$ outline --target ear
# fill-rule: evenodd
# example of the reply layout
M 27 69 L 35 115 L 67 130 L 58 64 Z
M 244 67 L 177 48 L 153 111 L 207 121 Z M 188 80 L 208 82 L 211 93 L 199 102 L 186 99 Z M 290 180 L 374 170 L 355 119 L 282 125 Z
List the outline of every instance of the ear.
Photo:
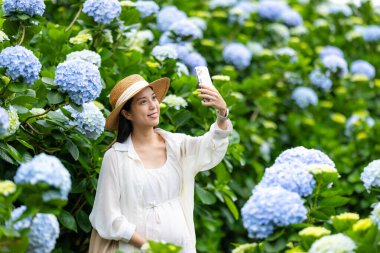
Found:
M 124 117 L 129 120 L 132 120 L 132 114 L 126 110 L 123 109 L 121 112 L 121 113 L 123 116 Z

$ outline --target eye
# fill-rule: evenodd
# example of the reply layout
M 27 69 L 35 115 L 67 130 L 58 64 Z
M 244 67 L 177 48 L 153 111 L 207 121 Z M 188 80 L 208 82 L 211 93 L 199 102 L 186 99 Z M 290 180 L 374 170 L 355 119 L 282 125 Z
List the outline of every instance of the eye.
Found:
M 156 100 L 157 99 L 156 95 L 153 95 L 152 98 L 152 100 Z
M 145 104 L 147 100 L 145 99 L 141 100 L 140 99 L 140 104 Z

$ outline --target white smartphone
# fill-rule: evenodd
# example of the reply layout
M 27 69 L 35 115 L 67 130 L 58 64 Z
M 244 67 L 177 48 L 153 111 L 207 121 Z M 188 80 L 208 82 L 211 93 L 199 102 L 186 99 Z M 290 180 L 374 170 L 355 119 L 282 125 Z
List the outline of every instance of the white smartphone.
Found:
M 196 74 L 199 84 L 211 86 L 213 86 L 213 84 L 207 67 L 205 66 L 196 66 L 195 69 Z

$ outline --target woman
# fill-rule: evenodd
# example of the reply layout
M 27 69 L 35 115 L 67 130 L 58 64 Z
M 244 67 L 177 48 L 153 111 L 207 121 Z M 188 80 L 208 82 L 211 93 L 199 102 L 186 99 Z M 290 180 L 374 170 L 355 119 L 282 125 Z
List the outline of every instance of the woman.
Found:
M 199 90 L 203 106 L 210 106 L 216 108 L 218 118 L 207 133 L 199 137 L 193 137 L 183 134 L 171 133 L 155 127 L 159 124 L 160 108 L 159 104 L 164 98 L 170 83 L 168 78 L 162 78 L 150 83 L 138 75 L 131 75 L 118 82 L 110 92 L 110 103 L 114 109 L 107 118 L 106 129 L 111 131 L 117 130 L 117 142 L 105 153 L 99 177 L 94 206 L 89 218 L 94 229 L 90 240 L 90 252 L 102 252 L 97 248 L 102 238 L 112 240 L 113 250 L 118 247 L 123 253 L 137 252 L 149 240 L 161 240 L 182 246 L 182 253 L 195 253 L 195 235 L 193 218 L 194 198 L 194 177 L 200 171 L 210 169 L 215 166 L 224 158 L 228 145 L 228 135 L 232 129 L 232 125 L 228 118 L 228 110 L 225 102 L 217 90 L 213 87 L 200 86 Z

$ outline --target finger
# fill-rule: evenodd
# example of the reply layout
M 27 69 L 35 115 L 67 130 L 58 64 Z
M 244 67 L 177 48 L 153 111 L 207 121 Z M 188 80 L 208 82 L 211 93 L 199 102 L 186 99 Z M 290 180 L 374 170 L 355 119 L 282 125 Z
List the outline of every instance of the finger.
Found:
M 199 83 L 199 87 L 202 88 L 206 89 L 211 90 L 217 91 L 215 87 L 213 86 L 200 84 Z
M 198 96 L 204 99 L 209 99 L 207 100 L 215 101 L 216 99 L 214 96 L 206 94 L 199 94 Z
M 215 104 L 211 101 L 208 101 L 202 100 L 202 102 L 201 102 L 203 106 L 212 106 Z
M 216 91 L 214 91 L 206 89 L 197 89 L 197 91 L 201 92 L 203 94 L 207 94 L 215 96 L 220 96 L 220 94 Z

